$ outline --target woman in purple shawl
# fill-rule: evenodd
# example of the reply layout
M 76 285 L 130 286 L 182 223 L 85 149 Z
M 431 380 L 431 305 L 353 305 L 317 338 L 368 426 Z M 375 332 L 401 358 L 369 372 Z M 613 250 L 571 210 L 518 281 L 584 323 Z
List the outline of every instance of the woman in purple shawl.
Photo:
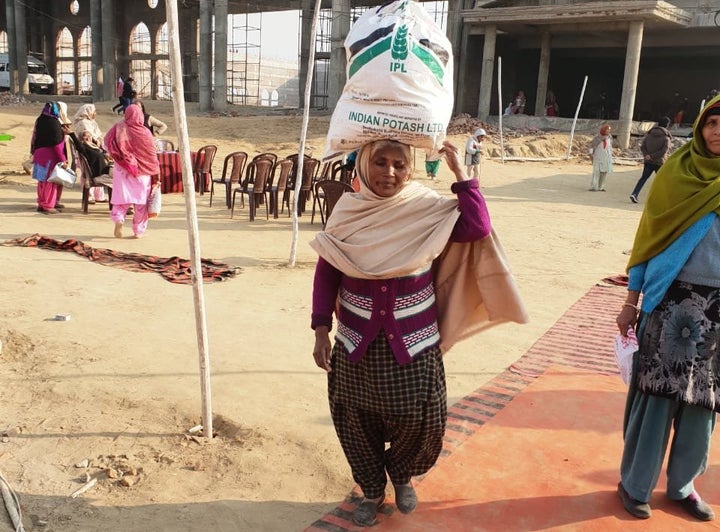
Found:
M 37 211 L 46 214 L 53 214 L 58 212 L 60 195 L 63 187 L 47 181 L 53 169 L 58 162 L 63 163 L 67 166 L 67 158 L 65 152 L 65 131 L 60 121 L 60 109 L 56 102 L 47 102 L 40 116 L 36 119 L 31 144 L 31 152 L 33 156 L 33 169 L 32 176 L 37 182 Z

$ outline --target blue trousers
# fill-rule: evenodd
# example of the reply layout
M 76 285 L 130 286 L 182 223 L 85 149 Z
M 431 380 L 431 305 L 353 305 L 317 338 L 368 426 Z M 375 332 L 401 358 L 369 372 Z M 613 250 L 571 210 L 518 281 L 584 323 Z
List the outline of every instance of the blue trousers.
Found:
M 657 172 L 661 166 L 645 162 L 644 164 L 643 171 L 641 176 L 637 182 L 631 194 L 637 198 L 641 190 L 648 179 L 649 179 L 653 172 Z
M 624 448 L 621 465 L 621 476 L 622 484 L 631 497 L 642 502 L 648 502 L 659 478 L 672 427 L 674 431 L 667 465 L 667 495 L 670 499 L 679 500 L 686 498 L 694 491 L 694 479 L 706 471 L 711 438 L 716 420 L 716 412 L 697 406 L 684 404 L 668 398 L 648 394 L 631 389 L 628 395 L 624 432 Z

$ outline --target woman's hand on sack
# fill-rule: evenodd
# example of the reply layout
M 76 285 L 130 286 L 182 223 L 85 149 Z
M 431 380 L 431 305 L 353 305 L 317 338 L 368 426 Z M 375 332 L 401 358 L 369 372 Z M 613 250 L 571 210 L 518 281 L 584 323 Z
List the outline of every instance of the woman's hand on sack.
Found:
M 159 183 L 160 181 L 160 175 L 158 174 L 156 174 L 151 176 L 151 185 L 155 185 Z
M 463 181 L 468 179 L 467 173 L 462 161 L 461 160 L 460 151 L 454 144 L 447 140 L 443 141 L 443 146 L 439 151 L 440 155 L 444 156 L 448 166 L 455 176 L 457 181 Z
M 331 357 L 331 346 L 328 327 L 324 326 L 318 326 L 315 330 L 315 343 L 313 351 L 313 355 L 316 365 L 327 372 L 331 372 L 331 367 L 330 363 Z

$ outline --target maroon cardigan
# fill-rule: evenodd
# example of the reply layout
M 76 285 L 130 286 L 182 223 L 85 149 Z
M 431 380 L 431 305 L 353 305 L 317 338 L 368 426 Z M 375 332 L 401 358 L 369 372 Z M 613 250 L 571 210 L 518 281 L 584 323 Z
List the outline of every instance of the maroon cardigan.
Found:
M 348 351 L 350 360 L 357 361 L 364 355 L 370 342 L 383 330 L 399 364 L 409 364 L 414 356 L 428 348 L 439 344 L 440 339 L 438 330 L 432 270 L 430 264 L 425 271 L 415 275 L 388 279 L 369 280 L 347 276 L 320 256 L 315 270 L 311 327 L 325 326 L 332 329 L 332 313 L 337 311 L 338 325 L 335 341 L 341 341 Z M 491 232 L 490 217 L 477 179 L 453 183 L 451 190 L 457 194 L 460 214 L 449 239 L 456 242 L 468 242 L 482 239 Z

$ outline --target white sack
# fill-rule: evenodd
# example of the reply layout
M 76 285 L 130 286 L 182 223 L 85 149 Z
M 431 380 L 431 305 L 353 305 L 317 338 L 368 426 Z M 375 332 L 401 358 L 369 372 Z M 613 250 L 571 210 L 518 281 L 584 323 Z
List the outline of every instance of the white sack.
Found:
M 347 61 L 347 81 L 331 118 L 326 144 L 324 159 L 329 159 L 358 148 L 365 143 L 382 138 L 391 138 L 430 152 L 439 149 L 444 139 L 453 108 L 453 68 L 451 44 L 443 32 L 420 4 L 409 0 L 397 0 L 389 4 L 368 10 L 352 26 L 345 41 Z

